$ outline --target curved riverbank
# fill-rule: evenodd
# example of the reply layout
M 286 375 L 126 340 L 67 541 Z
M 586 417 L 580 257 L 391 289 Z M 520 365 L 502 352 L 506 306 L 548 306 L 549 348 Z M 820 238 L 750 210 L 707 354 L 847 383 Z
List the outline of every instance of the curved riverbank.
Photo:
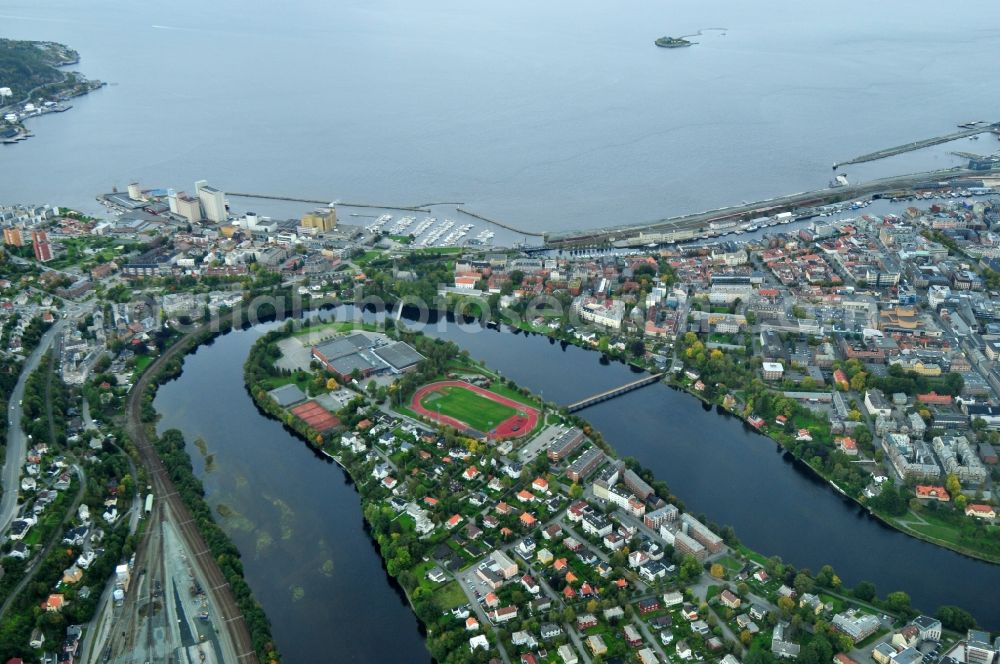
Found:
M 829 488 L 828 482 L 778 444 L 760 445 L 764 437 L 738 417 L 692 407 L 687 390 L 662 388 L 654 385 L 580 411 L 622 455 L 633 456 L 669 484 L 672 492 L 716 522 L 736 525 L 738 535 L 747 546 L 768 556 L 778 555 L 798 566 L 814 569 L 831 563 L 848 586 L 871 580 L 882 590 L 906 589 L 916 605 L 929 612 L 941 604 L 963 604 L 984 624 L 1000 626 L 1000 610 L 977 592 L 983 583 L 1000 583 L 1000 567 L 912 537 L 882 522 L 850 498 Z M 489 331 L 462 335 L 454 327 L 430 332 L 457 342 L 475 356 L 536 393 L 543 392 L 547 401 L 568 403 L 594 392 L 634 380 L 635 369 L 620 362 L 601 362 L 600 355 L 544 335 Z M 559 379 L 572 370 L 573 382 Z
M 380 557 L 356 554 L 370 545 L 351 480 L 330 482 L 329 459 L 321 453 L 289 453 L 304 444 L 275 421 L 262 418 L 243 385 L 242 367 L 253 341 L 277 324 L 267 324 L 217 337 L 211 347 L 186 355 L 183 374 L 160 389 L 154 406 L 161 415 L 160 428 L 181 428 L 189 441 L 204 437 L 215 460 L 211 468 L 192 445 L 188 448 L 210 505 L 232 507 L 234 514 L 219 521 L 241 551 L 247 578 L 271 619 L 275 638 L 288 662 L 331 646 L 358 660 L 393 656 L 370 631 L 369 624 L 392 625 L 401 649 L 426 654 L 423 638 L 409 604 L 393 586 Z M 895 589 L 907 589 L 917 607 L 929 612 L 944 604 L 964 605 L 984 626 L 1000 626 L 1000 609 L 979 591 L 1000 581 L 997 568 L 911 538 L 881 523 L 801 466 L 778 445 L 762 445 L 760 435 L 751 436 L 741 420 L 693 407 L 686 393 L 653 385 L 586 410 L 586 417 L 622 456 L 632 456 L 670 485 L 670 491 L 716 523 L 738 524 L 738 536 L 751 549 L 814 570 L 829 562 L 847 585 L 874 581 L 882 594 Z M 636 369 L 549 337 L 494 331 L 475 325 L 450 323 L 430 326 L 424 332 L 458 342 L 464 350 L 549 402 L 567 403 L 635 379 Z M 354 314 L 343 308 L 316 314 L 348 321 Z M 322 645 L 315 635 L 331 623 L 339 626 Z M 292 587 L 306 588 L 304 597 L 295 599 Z M 324 573 L 326 561 L 335 561 L 333 574 Z
M 212 550 L 214 556 L 198 561 L 214 605 L 225 615 L 233 616 L 226 624 L 234 654 L 265 662 L 278 662 L 278 655 L 273 646 L 268 621 L 247 583 L 237 556 L 231 558 L 235 545 L 225 537 L 214 522 L 200 486 L 192 490 L 190 467 L 175 458 L 169 467 L 160 458 L 168 449 L 163 438 L 149 431 L 155 419 L 155 412 L 146 406 L 152 403 L 159 388 L 179 375 L 183 356 L 189 352 L 213 341 L 218 334 L 229 330 L 223 327 L 221 332 L 205 325 L 190 332 L 179 339 L 147 367 L 129 394 L 125 412 L 126 426 L 146 469 L 157 495 L 167 501 L 189 552 Z M 224 573 L 221 560 L 228 561 Z
M 338 661 L 409 661 L 424 664 L 430 662 L 420 627 L 402 590 L 387 573 L 360 512 L 354 483 L 345 472 L 340 482 L 330 473 L 331 459 L 307 445 L 281 423 L 262 415 L 243 386 L 243 364 L 254 341 L 280 324 L 271 322 L 244 329 L 235 329 L 186 355 L 182 374 L 159 388 L 153 405 L 159 414 L 158 431 L 176 428 L 184 433 L 195 474 L 205 487 L 205 497 L 222 528 L 239 549 L 246 578 L 269 618 L 274 639 L 285 662 L 313 661 L 319 653 L 337 653 Z M 199 437 L 205 441 L 212 463 L 191 442 Z M 387 628 L 394 638 L 383 638 Z
M 725 414 L 739 419 L 747 431 L 765 437 L 794 457 L 802 469 L 807 469 L 837 494 L 850 501 L 887 527 L 913 538 L 948 550 L 963 556 L 994 565 L 1000 565 L 1000 555 L 994 555 L 961 545 L 960 543 L 937 539 L 910 528 L 890 516 L 879 512 L 837 484 L 832 477 L 806 459 L 796 456 L 787 441 L 778 439 L 752 426 L 746 417 L 725 407 L 718 401 L 707 399 L 705 395 L 693 389 L 689 381 L 673 378 L 664 380 L 670 387 L 696 399 L 704 405 L 715 406 L 723 410 Z M 586 351 L 601 353 L 602 361 L 608 356 L 575 338 L 562 339 L 552 333 L 533 330 L 526 330 L 522 328 L 520 332 L 526 335 L 536 335 L 556 340 L 563 344 L 569 344 Z M 624 364 L 634 371 L 648 372 L 654 370 L 638 364 L 620 352 L 617 357 L 611 358 Z

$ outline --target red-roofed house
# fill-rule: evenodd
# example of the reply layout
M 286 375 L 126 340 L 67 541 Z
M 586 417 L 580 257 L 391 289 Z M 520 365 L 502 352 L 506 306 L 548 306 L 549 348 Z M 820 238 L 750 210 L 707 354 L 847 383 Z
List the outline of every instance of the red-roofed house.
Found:
M 916 397 L 917 401 L 927 404 L 938 405 L 949 405 L 952 401 L 952 397 L 947 395 L 940 395 L 933 391 L 925 394 L 918 394 Z
M 65 604 L 65 599 L 63 594 L 50 594 L 42 604 L 43 609 L 48 612 L 60 612 Z
M 519 519 L 522 524 L 526 527 L 533 527 L 538 520 L 531 514 L 527 512 L 525 512 L 520 515 Z
M 535 501 L 535 497 L 533 493 L 525 489 L 520 491 L 516 495 L 519 501 L 526 503 L 531 503 Z
M 984 519 L 994 519 L 996 516 L 995 510 L 992 506 L 985 504 L 970 504 L 966 506 L 965 511 L 966 516 L 971 516 Z
M 851 456 L 856 456 L 858 453 L 858 449 L 856 441 L 850 437 L 846 436 L 844 437 L 837 438 L 835 442 L 838 448 L 845 454 Z
M 926 499 L 932 499 L 942 502 L 946 502 L 950 501 L 950 495 L 944 486 L 928 485 L 916 485 L 915 490 L 915 494 L 917 498 Z
M 840 369 L 836 369 L 833 373 L 833 381 L 836 386 L 840 389 L 846 392 L 849 388 L 849 381 L 845 373 Z
M 447 529 L 452 529 L 456 527 L 464 518 L 459 514 L 455 514 L 447 520 L 446 525 Z

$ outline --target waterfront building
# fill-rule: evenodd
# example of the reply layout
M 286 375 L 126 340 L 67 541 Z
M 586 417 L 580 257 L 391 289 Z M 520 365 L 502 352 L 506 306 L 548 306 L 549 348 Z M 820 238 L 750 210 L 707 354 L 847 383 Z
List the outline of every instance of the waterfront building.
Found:
M 971 629 L 967 631 L 966 656 L 966 664 L 992 664 L 996 651 L 993 645 L 990 641 L 988 633 L 980 630 Z
M 176 209 L 176 214 L 186 218 L 190 223 L 196 223 L 202 219 L 201 207 L 198 199 L 191 197 L 184 192 L 179 192 L 174 196 L 172 209 Z
M 619 300 L 607 300 L 592 298 L 581 298 L 574 301 L 573 306 L 582 320 L 604 327 L 616 330 L 620 329 L 625 312 L 625 303 Z
M 679 511 L 677 507 L 671 504 L 669 504 L 661 508 L 646 514 L 644 518 L 644 522 L 646 526 L 657 531 L 664 523 L 675 521 L 678 517 Z
M 706 526 L 689 514 L 682 514 L 681 521 L 688 535 L 697 541 L 713 553 L 717 553 L 722 550 L 723 544 L 722 539 Z
M 225 204 L 225 196 L 223 192 L 201 181 L 196 184 L 197 195 L 205 218 L 215 223 L 222 223 L 227 220 L 228 214 Z
M 300 225 L 305 228 L 315 229 L 320 232 L 325 232 L 333 230 L 337 224 L 337 217 L 335 208 L 330 207 L 328 208 L 318 208 L 303 215 L 301 219 Z

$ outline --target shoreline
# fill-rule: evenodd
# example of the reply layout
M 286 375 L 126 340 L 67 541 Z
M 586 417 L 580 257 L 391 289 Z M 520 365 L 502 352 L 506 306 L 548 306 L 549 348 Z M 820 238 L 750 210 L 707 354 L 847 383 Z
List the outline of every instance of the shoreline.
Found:
M 330 464 L 337 464 L 351 483 L 359 497 L 359 502 L 366 530 L 373 526 L 368 520 L 367 512 L 368 508 L 379 503 L 366 500 L 359 488 L 358 481 L 338 455 L 329 453 L 322 444 L 318 445 L 314 442 L 315 438 L 305 425 L 297 420 L 293 420 L 297 426 L 289 425 L 285 419 L 272 412 L 267 406 L 275 405 L 263 395 L 267 394 L 264 387 L 251 387 L 249 374 L 246 369 L 251 355 L 259 346 L 285 338 L 289 333 L 277 330 L 270 333 L 276 335 L 270 337 L 266 335 L 254 341 L 247 361 L 244 365 L 244 387 L 259 412 L 281 423 L 285 429 L 292 433 L 315 455 Z M 433 633 L 417 611 L 413 598 L 400 579 L 390 573 L 387 559 L 383 553 L 381 544 L 371 531 L 369 534 L 373 544 L 377 544 L 383 568 L 393 584 L 406 596 L 409 605 L 419 623 L 421 631 L 426 637 Z M 603 437 L 588 421 L 575 414 L 571 414 L 575 425 L 587 430 L 593 430 L 596 437 L 591 440 L 607 453 L 609 457 L 621 460 L 618 450 Z M 729 545 L 733 552 L 738 553 L 750 561 L 767 559 L 763 555 L 735 539 L 733 544 Z M 492 371 L 485 363 L 473 361 L 474 365 L 486 371 Z M 706 399 L 699 397 L 703 404 L 709 407 L 716 405 Z M 815 477 L 825 479 L 810 466 L 809 467 Z M 536 400 L 540 399 L 537 394 L 529 391 L 530 397 Z M 433 422 L 429 424 L 436 430 L 444 430 Z M 778 441 L 772 439 L 782 450 L 787 451 Z M 439 339 L 428 337 L 436 343 L 443 343 Z M 669 387 L 676 389 L 680 387 L 668 382 Z M 416 585 L 413 591 L 418 590 L 420 586 Z M 850 497 L 838 490 L 846 498 Z M 747 427 L 746 421 L 740 418 Z M 405 417 L 397 414 L 396 417 Z M 626 363 L 634 367 L 632 363 Z M 732 414 L 730 410 L 725 412 Z
M 887 527 L 910 537 L 972 559 L 994 565 L 1000 566 L 1000 556 L 992 557 L 940 540 L 936 540 L 916 531 L 894 523 L 892 519 L 877 512 L 858 498 L 850 495 L 829 478 L 806 461 L 795 456 L 786 444 L 752 426 L 745 417 L 725 407 L 721 404 L 709 400 L 686 385 L 668 378 L 661 381 L 668 386 L 696 399 L 703 404 L 720 408 L 730 415 L 739 419 L 745 428 L 773 442 L 786 453 L 791 454 L 793 459 L 801 464 L 836 493 L 860 507 L 869 515 Z M 508 326 L 509 331 L 524 334 L 535 334 L 571 344 L 581 349 L 600 353 L 610 360 L 616 360 L 634 369 L 639 369 L 648 373 L 650 369 L 631 360 L 603 353 L 595 348 L 582 343 L 579 339 L 565 339 L 551 334 Z
M 9 55 L 15 63 L 30 70 L 32 66 L 45 67 L 47 73 L 60 75 L 61 79 L 40 83 L 23 94 L 22 98 L 16 101 L 8 99 L 7 104 L 0 109 L 0 144 L 12 145 L 26 140 L 36 135 L 24 124 L 30 120 L 55 113 L 62 113 L 74 108 L 68 101 L 86 95 L 107 85 L 107 83 L 97 79 L 89 79 L 79 72 L 66 69 L 80 64 L 80 57 L 78 52 L 65 44 L 49 41 L 4 39 L 0 40 L 5 56 Z M 18 60 L 14 50 L 26 44 L 45 52 L 40 62 L 30 62 L 24 59 Z M 5 87 L 9 98 L 11 90 Z M 23 83 L 25 88 L 32 83 Z

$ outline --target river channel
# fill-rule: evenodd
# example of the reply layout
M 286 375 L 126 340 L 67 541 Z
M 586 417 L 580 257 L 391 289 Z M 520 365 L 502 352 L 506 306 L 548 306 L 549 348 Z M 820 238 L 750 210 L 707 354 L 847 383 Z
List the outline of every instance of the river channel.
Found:
M 386 573 L 364 527 L 357 495 L 343 471 L 315 454 L 278 423 L 260 415 L 243 386 L 242 366 L 251 345 L 271 326 L 261 325 L 224 335 L 186 358 L 182 376 L 160 388 L 154 404 L 161 417 L 158 429 L 177 428 L 185 433 L 197 474 L 203 479 L 210 505 L 227 515 L 219 519 L 243 554 L 247 579 L 271 620 L 277 645 L 289 663 L 312 661 L 321 653 L 338 653 L 337 661 L 428 661 L 419 627 L 401 593 Z M 881 595 L 899 589 L 909 593 L 915 606 L 930 612 L 943 603 L 967 607 L 985 627 L 1000 628 L 1000 606 L 984 589 L 999 587 L 1000 567 L 970 559 L 908 537 L 880 524 L 792 461 L 770 440 L 747 430 L 739 420 L 703 408 L 692 396 L 655 384 L 581 412 L 623 456 L 634 456 L 655 472 L 694 513 L 704 513 L 711 522 L 733 525 L 742 541 L 759 552 L 814 570 L 831 563 L 847 586 L 865 580 L 875 583 Z M 452 324 L 430 327 L 424 331 L 454 341 L 507 377 L 557 403 L 565 403 L 635 379 L 634 370 L 622 364 L 602 362 L 598 354 L 547 339 Z M 193 442 L 199 437 L 205 441 L 203 451 Z

